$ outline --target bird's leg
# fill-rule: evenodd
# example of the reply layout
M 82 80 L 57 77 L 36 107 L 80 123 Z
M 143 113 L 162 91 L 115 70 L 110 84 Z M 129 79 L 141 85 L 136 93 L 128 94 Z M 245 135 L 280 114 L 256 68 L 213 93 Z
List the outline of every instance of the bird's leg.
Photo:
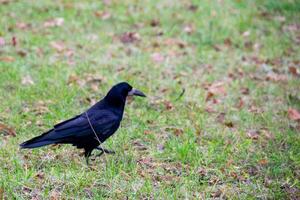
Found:
M 115 151 L 105 149 L 99 146 L 97 147 L 96 148 L 96 149 L 101 151 L 102 152 L 98 155 L 96 156 L 100 156 L 104 153 L 111 154 L 115 154 Z
M 89 165 L 89 158 L 92 152 L 93 151 L 87 150 L 85 150 L 85 153 L 84 153 L 86 161 L 86 164 Z

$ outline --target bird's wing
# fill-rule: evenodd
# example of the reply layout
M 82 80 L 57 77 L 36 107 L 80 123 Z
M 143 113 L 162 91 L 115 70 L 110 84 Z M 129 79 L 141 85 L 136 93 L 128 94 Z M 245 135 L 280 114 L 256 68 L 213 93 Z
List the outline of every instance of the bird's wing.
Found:
M 93 135 L 94 134 L 92 130 L 88 120 L 85 113 L 82 114 L 75 117 L 58 124 L 54 126 L 54 131 L 47 135 L 47 139 L 55 140 L 67 138 L 72 137 L 88 137 Z M 111 134 L 111 129 L 115 129 L 114 128 L 118 123 L 119 125 L 119 119 L 115 114 L 108 110 L 99 110 L 95 112 L 92 112 L 88 114 L 90 122 L 97 134 L 100 135 Z

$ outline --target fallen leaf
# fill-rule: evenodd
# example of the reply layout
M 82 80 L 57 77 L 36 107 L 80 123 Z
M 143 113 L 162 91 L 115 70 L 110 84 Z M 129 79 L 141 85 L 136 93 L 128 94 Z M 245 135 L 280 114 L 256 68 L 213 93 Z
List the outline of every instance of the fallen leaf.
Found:
M 37 178 L 42 180 L 42 178 L 43 180 L 45 176 L 43 172 L 39 172 L 34 176 Z
M 147 150 L 147 147 L 140 141 L 136 140 L 133 142 L 133 146 L 138 150 L 142 151 Z
M 5 57 L 0 57 L 0 61 L 5 62 L 14 62 L 15 60 L 15 58 L 10 56 L 3 56 Z
M 223 124 L 225 120 L 225 115 L 227 114 L 223 113 L 220 113 L 217 117 L 216 119 L 218 120 L 216 121 Z
M 106 20 L 110 18 L 111 18 L 111 14 L 109 12 L 103 11 L 97 11 L 94 13 L 96 17 L 103 19 L 101 20 Z
M 16 27 L 23 30 L 27 29 L 31 27 L 31 24 L 26 23 L 22 22 L 18 22 L 17 24 L 16 22 Z
M 192 34 L 194 32 L 195 28 L 191 25 L 186 25 L 183 29 L 184 32 L 188 34 Z
M 34 83 L 34 81 L 33 81 L 31 76 L 29 75 L 25 75 L 27 76 L 22 77 L 22 82 L 21 80 L 22 85 L 33 85 Z
M 239 100 L 236 106 L 239 110 L 240 109 L 244 107 L 244 103 L 245 104 L 243 99 L 241 98 L 239 98 Z
M 15 46 L 17 45 L 17 40 L 15 36 L 13 36 L 12 39 L 12 45 Z
M 179 136 L 183 134 L 183 132 L 184 134 L 183 129 L 174 127 L 168 127 L 164 130 L 168 131 L 172 131 L 172 133 L 178 137 Z
M 254 140 L 257 140 L 259 136 L 259 131 L 254 129 L 250 130 L 247 132 L 247 137 Z
M 151 131 L 150 130 L 146 130 L 145 129 L 144 134 L 147 135 L 151 134 Z
M 166 109 L 168 110 L 172 110 L 174 108 L 173 104 L 169 101 L 165 100 L 163 103 Z
M 14 129 L 7 126 L 1 123 L 0 124 L 0 133 L 2 133 L 2 134 L 11 136 L 15 137 L 16 135 L 16 133 Z
M 243 86 L 240 90 L 242 94 L 247 95 L 249 94 L 249 88 L 244 87 Z
M 197 11 L 198 7 L 199 6 L 195 5 L 191 4 L 193 5 L 188 6 L 188 10 L 192 11 L 193 12 Z
M 291 120 L 295 120 L 296 121 L 300 120 L 300 114 L 296 109 L 290 108 L 288 110 L 288 116 Z
M 22 50 L 18 50 L 17 53 L 19 56 L 24 57 L 27 55 L 26 51 Z
M 247 37 L 250 36 L 250 31 L 245 31 L 242 35 L 243 37 Z
M 206 101 L 210 100 L 213 96 L 218 95 L 226 95 L 226 91 L 224 85 L 224 83 L 222 82 L 216 82 L 212 84 L 208 87 L 207 91 L 208 90 L 206 98 Z
M 50 45 L 59 52 L 61 52 L 65 50 L 65 44 L 63 42 L 59 41 L 53 41 L 49 43 L 51 44 Z
M 259 164 L 264 165 L 268 164 L 268 160 L 264 159 L 260 159 L 262 160 L 259 160 Z
M 164 56 L 159 53 L 153 53 L 151 56 L 152 60 L 155 62 L 160 63 L 164 61 Z
M 64 18 L 53 18 L 55 19 L 50 19 L 44 22 L 43 26 L 47 28 L 50 27 L 62 26 L 64 23 Z
M 50 200 L 57 200 L 62 199 L 60 197 L 61 195 L 58 191 L 54 190 L 52 192 L 51 190 L 50 196 Z
M 234 126 L 233 122 L 231 121 L 228 121 L 224 122 L 224 125 L 230 128 L 233 128 Z
M 132 43 L 136 41 L 140 40 L 140 35 L 138 33 L 134 32 L 125 32 L 127 33 L 123 33 L 120 37 L 120 40 L 121 42 L 126 44 L 128 43 Z
M 296 76 L 299 75 L 297 68 L 293 66 L 290 66 L 289 68 L 289 72 L 294 75 Z M 1 46 L 1 45 L 0 44 L 0 46 Z
M 266 79 L 268 81 L 272 81 L 276 82 L 280 81 L 284 82 L 288 80 L 288 77 L 284 74 L 278 74 L 271 72 L 267 74 Z
M 160 25 L 160 21 L 155 19 L 154 19 L 150 21 L 150 26 L 155 27 Z
M 2 37 L 0 37 L 0 47 L 4 46 L 5 44 L 5 39 Z

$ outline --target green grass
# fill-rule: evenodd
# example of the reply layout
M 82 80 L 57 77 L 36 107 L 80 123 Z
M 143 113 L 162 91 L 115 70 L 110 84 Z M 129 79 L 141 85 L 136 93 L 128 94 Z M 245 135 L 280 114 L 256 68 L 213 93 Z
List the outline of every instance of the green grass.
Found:
M 300 78 L 289 72 L 289 67 L 296 67 L 300 72 L 299 59 L 300 52 L 299 43 L 299 0 L 283 1 L 268 0 L 226 1 L 209 0 L 193 1 L 149 1 L 111 1 L 107 4 L 99 1 L 10 1 L 6 4 L 0 2 L 0 35 L 7 43 L 0 47 L 0 122 L 15 129 L 16 137 L 7 134 L 4 130 L 0 131 L 0 198 L 13 199 L 49 198 L 60 199 L 202 199 L 218 197 L 232 199 L 299 199 L 300 185 L 300 148 L 299 123 L 289 119 L 287 112 L 289 108 L 300 109 Z M 127 104 L 122 126 L 114 136 L 105 142 L 104 146 L 117 151 L 116 155 L 106 155 L 91 162 L 91 168 L 87 167 L 80 151 L 69 145 L 53 146 L 31 150 L 20 150 L 18 144 L 45 131 L 58 122 L 76 115 L 88 108 L 93 101 L 100 100 L 110 87 L 119 81 L 127 81 L 147 94 L 147 99 L 136 98 Z M 138 33 L 138 40 L 127 44 L 121 43 L 120 38 L 125 32 Z M 44 28 L 45 21 L 61 17 L 65 20 L 62 26 Z M 222 83 L 213 99 L 207 100 L 209 84 Z M 53 42 L 63 43 L 64 49 L 61 53 L 53 47 Z M 110 13 L 108 19 L 97 17 L 94 12 Z M 249 138 L 249 132 L 254 133 L 258 131 L 257 139 Z M 19 28 L 21 22 L 30 25 L 24 29 Z M 11 44 L 12 36 L 17 39 L 16 47 Z M 152 19 L 160 22 L 155 26 L 150 26 Z M 23 82 L 26 75 L 33 84 Z M 176 100 L 184 88 L 184 96 Z

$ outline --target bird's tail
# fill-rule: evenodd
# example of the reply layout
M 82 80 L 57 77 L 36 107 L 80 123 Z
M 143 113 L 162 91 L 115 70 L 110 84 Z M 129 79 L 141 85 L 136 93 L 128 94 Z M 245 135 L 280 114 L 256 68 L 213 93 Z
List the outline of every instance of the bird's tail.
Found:
M 50 141 L 47 137 L 47 135 L 53 131 L 53 129 L 39 136 L 33 138 L 29 140 L 24 142 L 21 144 L 20 145 L 21 148 L 35 148 L 39 147 L 44 146 L 55 143 L 55 141 L 51 140 Z

